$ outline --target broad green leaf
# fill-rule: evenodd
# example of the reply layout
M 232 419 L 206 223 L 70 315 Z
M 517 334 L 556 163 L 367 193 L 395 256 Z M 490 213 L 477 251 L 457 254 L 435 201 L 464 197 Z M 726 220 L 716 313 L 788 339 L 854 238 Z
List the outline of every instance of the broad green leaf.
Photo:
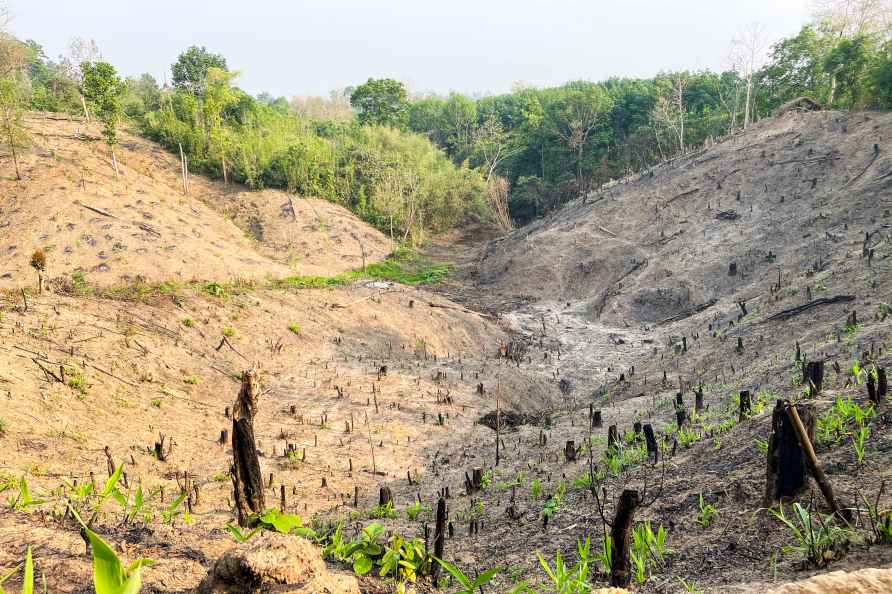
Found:
M 93 552 L 93 562 L 94 586 L 97 594 L 121 594 L 121 589 L 124 582 L 124 571 L 119 559 L 115 553 L 106 542 L 90 530 L 85 530 Z
M 112 495 L 123 471 L 124 466 L 122 463 L 112 474 L 105 483 L 101 496 L 102 500 Z
M 373 562 L 371 558 L 363 554 L 359 554 L 353 563 L 353 571 L 358 575 L 364 575 L 370 571 L 373 566 Z
M 441 559 L 434 557 L 435 560 L 445 569 L 466 589 L 472 589 L 473 585 L 470 579 L 462 573 L 460 569 L 454 565 Z
M 473 583 L 473 588 L 477 588 L 486 584 L 502 569 L 498 567 L 487 570 L 478 576 Z

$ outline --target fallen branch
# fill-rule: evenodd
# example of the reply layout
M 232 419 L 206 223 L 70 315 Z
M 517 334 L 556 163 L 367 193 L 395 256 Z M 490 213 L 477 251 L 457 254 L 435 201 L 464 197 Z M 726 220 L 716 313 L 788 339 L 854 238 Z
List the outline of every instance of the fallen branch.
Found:
M 667 205 L 679 199 L 687 196 L 692 195 L 700 191 L 700 188 L 696 188 L 687 191 L 677 195 L 670 199 L 666 203 Z
M 713 299 L 709 301 L 688 309 L 673 316 L 667 318 L 657 323 L 657 325 L 662 325 L 673 322 L 682 320 L 697 314 L 711 307 L 717 303 L 717 299 Z
M 838 295 L 830 298 L 820 298 L 799 306 L 781 311 L 762 320 L 760 323 L 776 320 L 781 320 L 789 318 L 821 305 L 849 302 L 855 299 L 855 295 Z
M 116 219 L 118 219 L 118 217 L 102 209 L 85 204 L 75 200 L 75 204 L 76 204 L 86 209 L 101 215 L 104 216 Z
M 123 383 L 132 387 L 138 387 L 137 384 L 132 383 L 101 368 L 91 363 L 86 363 L 86 365 L 106 375 Z

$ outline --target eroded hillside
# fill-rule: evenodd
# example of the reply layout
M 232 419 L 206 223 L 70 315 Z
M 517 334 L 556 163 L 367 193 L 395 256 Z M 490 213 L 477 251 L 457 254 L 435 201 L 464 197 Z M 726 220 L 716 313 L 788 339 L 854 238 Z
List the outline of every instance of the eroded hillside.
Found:
M 323 200 L 293 196 L 280 191 L 248 192 L 242 187 L 214 182 L 192 174 L 184 191 L 178 157 L 139 137 L 124 131 L 117 152 L 120 179 L 116 179 L 110 153 L 99 135 L 99 125 L 63 119 L 56 115 L 31 114 L 25 122 L 33 144 L 22 160 L 22 181 L 6 177 L 0 181 L 0 288 L 17 288 L 35 280 L 29 265 L 30 254 L 37 249 L 47 250 L 49 278 L 80 273 L 89 284 L 110 286 L 141 279 L 147 282 L 229 281 L 295 275 L 331 275 L 362 266 L 364 260 L 374 263 L 391 251 L 391 242 L 345 209 Z

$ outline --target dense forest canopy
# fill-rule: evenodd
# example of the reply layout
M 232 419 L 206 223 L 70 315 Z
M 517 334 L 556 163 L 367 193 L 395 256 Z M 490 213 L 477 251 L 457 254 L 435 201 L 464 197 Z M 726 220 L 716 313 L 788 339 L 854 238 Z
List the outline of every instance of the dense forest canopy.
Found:
M 238 89 L 238 73 L 228 70 L 226 58 L 197 45 L 186 49 L 171 67 L 173 86 L 163 87 L 149 74 L 122 80 L 90 41 L 75 40 L 64 58 L 51 60 L 37 43 L 3 35 L 0 47 L 4 143 L 12 149 L 22 146 L 21 111 L 25 109 L 91 114 L 103 122 L 105 138 L 113 152 L 116 121 L 123 117 L 142 133 L 176 152 L 182 147 L 192 170 L 259 188 L 275 187 L 342 203 L 382 229 L 414 243 L 463 221 L 488 219 L 504 227 L 529 221 L 603 182 L 646 167 L 715 138 L 744 128 L 791 99 L 805 95 L 832 109 L 892 109 L 892 31 L 888 2 L 872 0 L 827 1 L 798 35 L 778 41 L 765 52 L 759 28 L 751 25 L 732 44 L 727 71 L 667 72 L 645 79 L 615 78 L 599 82 L 574 81 L 552 88 L 517 87 L 510 93 L 479 98 L 453 93 L 447 96 L 413 96 L 399 80 L 371 78 L 356 87 L 333 93 L 330 98 L 277 98 L 263 92 L 255 98 Z

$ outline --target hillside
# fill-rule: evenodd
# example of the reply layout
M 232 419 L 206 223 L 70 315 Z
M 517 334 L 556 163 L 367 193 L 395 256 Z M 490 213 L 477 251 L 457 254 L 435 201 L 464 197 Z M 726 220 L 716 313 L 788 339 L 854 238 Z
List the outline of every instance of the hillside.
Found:
M 363 265 L 363 249 L 369 263 L 383 259 L 391 250 L 391 242 L 379 232 L 360 222 L 350 211 L 325 201 L 288 195 L 282 191 L 248 192 L 242 187 L 214 182 L 195 175 L 189 177 L 188 195 L 184 195 L 178 157 L 131 133 L 122 133 L 117 155 L 121 180 L 117 180 L 107 148 L 99 136 L 99 125 L 61 119 L 51 114 L 30 114 L 25 123 L 34 143 L 22 161 L 23 181 L 5 176 L 0 182 L 0 254 L 0 288 L 15 288 L 35 282 L 29 263 L 30 253 L 39 248 L 47 250 L 49 278 L 80 272 L 89 284 L 103 286 L 125 284 L 141 278 L 145 282 L 231 281 L 295 275 L 333 275 Z
M 417 263 L 423 280 L 428 266 L 449 263 L 454 273 L 441 282 L 413 286 L 367 279 L 360 259 L 379 260 L 390 251 L 389 240 L 336 206 L 271 191 L 249 192 L 193 176 L 188 197 L 182 195 L 176 158 L 133 136 L 123 137 L 118 182 L 99 142 L 80 137 L 80 123 L 33 117 L 28 121 L 39 141 L 27 158 L 25 182 L 1 181 L 9 190 L 0 217 L 16 235 L 4 234 L 0 267 L 8 271 L 0 295 L 0 491 L 15 504 L 23 476 L 38 504 L 5 506 L 0 516 L 0 567 L 14 567 L 30 544 L 52 592 L 89 592 L 90 560 L 65 503 L 87 507 L 76 486 L 103 483 L 112 464 L 126 463 L 128 496 L 142 484 L 150 518 L 123 520 L 128 509 L 110 500 L 94 526 L 128 561 L 144 556 L 159 561 L 144 570 L 145 593 L 192 592 L 218 557 L 236 545 L 225 526 L 234 520 L 228 416 L 246 369 L 258 371 L 262 386 L 255 431 L 267 507 L 280 504 L 331 539 L 338 520 L 348 540 L 375 521 L 396 535 L 430 540 L 438 496 L 449 489 L 445 556 L 471 575 L 502 567 L 486 592 L 508 592 L 521 581 L 548 592 L 537 552 L 554 566 L 556 552 L 575 564 L 578 540 L 591 539 L 591 583 L 609 583 L 597 555 L 621 491 L 635 488 L 647 500 L 634 519 L 666 530 L 665 554 L 647 563 L 632 592 L 755 593 L 830 570 L 892 567 L 892 546 L 870 543 L 863 509 L 848 541 L 829 549 L 826 568 L 804 562 L 783 525 L 764 509 L 766 455 L 776 399 L 796 398 L 820 417 L 816 454 L 841 500 L 856 507 L 866 498 L 890 509 L 890 412 L 888 399 L 861 420 L 863 454 L 856 455 L 853 417 L 832 430 L 826 424 L 841 397 L 867 410 L 866 371 L 892 363 L 892 241 L 892 117 L 888 114 L 826 112 L 765 119 L 744 133 L 609 187 L 504 236 L 471 226 L 428 245 Z M 34 248 L 48 245 L 51 278 L 83 271 L 90 283 L 115 285 L 139 276 L 154 282 L 178 281 L 151 300 L 118 293 L 36 292 L 27 259 Z M 329 288 L 302 282 L 253 284 L 235 280 L 355 271 Z M 805 397 L 798 348 L 806 361 L 826 361 L 823 391 Z M 198 487 L 189 516 L 165 514 L 186 473 Z M 659 444 L 659 464 L 651 464 L 634 422 L 651 424 Z M 367 576 L 358 581 L 363 593 L 392 592 L 395 583 Z M 814 480 L 799 500 L 826 512 Z M 754 396 L 750 414 L 737 414 L 742 389 Z M 378 507 L 381 486 L 393 492 L 393 509 Z M 331 562 L 330 569 L 348 582 L 351 564 Z M 680 390 L 687 421 L 679 429 L 675 397 Z M 216 289 L 179 283 L 194 278 L 220 282 Z M 616 426 L 622 445 L 607 448 L 610 426 Z M 83 234 L 111 236 L 88 249 Z M 703 409 L 693 410 L 696 389 L 703 393 Z M 105 260 L 117 240 L 128 248 Z M 426 578 L 413 591 L 436 591 Z M 479 468 L 480 488 L 467 484 Z

